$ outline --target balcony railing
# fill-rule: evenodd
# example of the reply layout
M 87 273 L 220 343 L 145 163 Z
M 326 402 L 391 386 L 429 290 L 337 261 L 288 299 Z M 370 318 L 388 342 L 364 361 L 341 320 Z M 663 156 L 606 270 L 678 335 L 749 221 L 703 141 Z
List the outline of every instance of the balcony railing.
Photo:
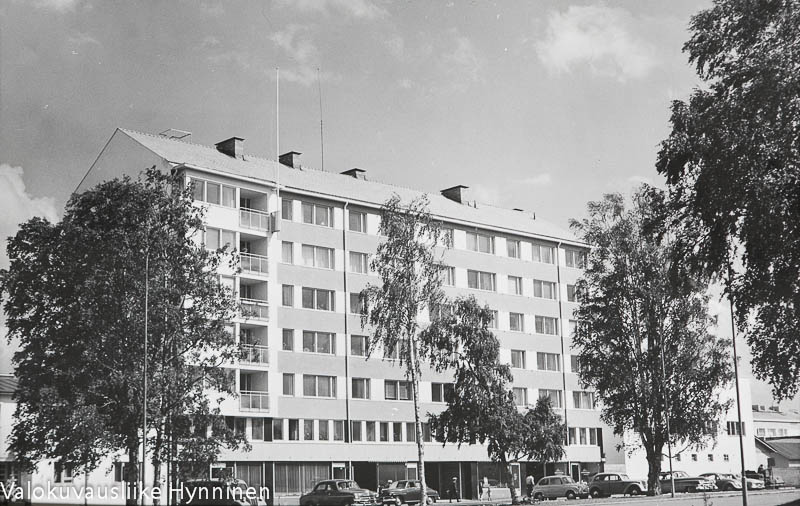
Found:
M 260 391 L 244 391 L 240 391 L 240 411 L 269 411 L 269 393 Z
M 246 344 L 242 345 L 243 351 L 243 357 L 240 359 L 242 363 L 264 365 L 268 365 L 269 363 L 268 347 L 259 345 L 250 345 Z
M 269 320 L 269 306 L 267 301 L 252 299 L 240 298 L 240 307 L 242 318 L 247 319 Z
M 270 214 L 266 212 L 247 208 L 240 208 L 240 226 L 246 228 L 264 231 L 270 231 Z
M 240 263 L 242 271 L 259 274 L 268 274 L 268 257 L 265 256 L 247 253 L 240 253 Z

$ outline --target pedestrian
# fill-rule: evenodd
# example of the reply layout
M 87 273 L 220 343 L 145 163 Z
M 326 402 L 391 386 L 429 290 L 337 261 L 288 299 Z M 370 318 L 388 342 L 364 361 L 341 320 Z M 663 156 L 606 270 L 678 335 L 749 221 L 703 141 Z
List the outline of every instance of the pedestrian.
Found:
M 483 499 L 483 492 L 487 493 L 486 494 L 488 502 L 489 501 L 491 501 L 491 488 L 490 484 L 488 480 L 488 477 L 484 476 L 481 484 L 482 488 L 482 492 L 480 497 L 482 501 Z
M 453 477 L 450 486 L 448 490 L 449 500 L 451 504 L 454 498 L 460 503 L 460 495 L 457 477 Z
M 766 470 L 763 465 L 764 464 L 760 464 L 757 470 L 758 474 L 762 476 L 763 481 L 766 483 L 766 478 L 767 474 Z
M 531 474 L 528 474 L 526 478 L 526 487 L 528 499 L 529 498 L 533 497 L 532 496 L 534 485 L 535 480 Z

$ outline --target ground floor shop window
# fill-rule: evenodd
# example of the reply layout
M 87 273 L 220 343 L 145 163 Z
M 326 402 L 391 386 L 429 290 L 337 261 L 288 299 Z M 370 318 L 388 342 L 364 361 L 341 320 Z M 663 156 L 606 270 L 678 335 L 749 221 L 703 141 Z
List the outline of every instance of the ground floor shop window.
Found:
M 331 471 L 330 464 L 320 463 L 275 463 L 275 477 L 274 490 L 276 494 L 301 494 L 309 490 L 319 481 L 331 478 Z

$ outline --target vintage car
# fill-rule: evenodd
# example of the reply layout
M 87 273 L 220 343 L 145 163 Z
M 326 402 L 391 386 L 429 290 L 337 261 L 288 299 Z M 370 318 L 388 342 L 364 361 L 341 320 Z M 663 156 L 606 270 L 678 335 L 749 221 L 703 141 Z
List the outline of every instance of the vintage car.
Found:
M 255 489 L 248 490 L 248 486 L 243 480 L 233 479 L 218 480 L 212 479 L 210 480 L 191 480 L 184 483 L 180 503 L 185 506 L 257 506 L 269 503 L 271 498 L 260 496 Z
M 729 491 L 740 490 L 742 488 L 740 475 L 736 475 L 728 473 L 704 473 L 699 476 L 709 479 L 714 480 L 719 490 Z M 748 490 L 760 490 L 765 488 L 764 480 L 746 477 L 746 481 Z
M 542 477 L 534 487 L 532 492 L 534 499 L 541 500 L 545 498 L 552 499 L 560 497 L 565 497 L 569 499 L 575 499 L 576 497 L 585 498 L 589 497 L 589 489 L 586 484 L 575 482 L 570 476 L 560 475 Z
M 405 504 L 418 504 L 421 499 L 421 486 L 419 481 L 413 480 L 400 480 L 393 483 L 388 487 L 382 489 L 379 495 L 380 501 L 385 504 L 394 504 L 398 505 Z M 427 504 L 432 504 L 440 499 L 439 492 L 429 487 L 426 487 L 427 500 Z
M 768 474 L 765 476 L 761 474 L 756 471 L 749 471 L 745 471 L 745 476 L 750 479 L 754 479 L 763 481 L 766 488 L 777 488 L 781 487 L 785 485 L 785 481 L 779 476 L 772 474 L 773 475 Z
M 700 476 L 691 476 L 683 471 L 673 471 L 672 475 L 675 485 L 675 492 L 686 492 L 709 491 L 718 490 L 714 481 Z M 660 481 L 662 494 L 670 493 L 672 485 L 671 477 L 669 472 L 660 472 Z
M 633 495 L 638 495 L 647 491 L 647 486 L 646 482 L 630 479 L 626 474 L 614 473 L 599 473 L 594 475 L 588 484 L 590 495 L 595 498 L 610 496 L 614 494 Z
M 317 483 L 310 492 L 301 496 L 299 500 L 299 506 L 337 506 L 360 505 L 374 505 L 378 504 L 378 498 L 376 493 L 367 489 L 361 488 L 355 481 L 351 480 L 337 479 L 339 480 L 325 480 Z

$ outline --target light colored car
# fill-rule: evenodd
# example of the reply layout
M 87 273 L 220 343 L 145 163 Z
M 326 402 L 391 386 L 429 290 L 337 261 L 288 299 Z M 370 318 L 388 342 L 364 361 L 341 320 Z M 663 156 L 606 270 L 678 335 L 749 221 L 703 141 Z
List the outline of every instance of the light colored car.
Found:
M 741 476 L 729 473 L 704 473 L 699 476 L 714 480 L 719 490 L 730 491 L 741 490 Z M 761 480 L 747 477 L 746 480 L 748 490 L 760 490 L 765 488 L 765 483 Z
M 589 497 L 589 488 L 587 484 L 575 482 L 571 477 L 563 475 L 555 475 L 541 478 L 532 491 L 533 497 L 539 500 L 546 498 L 553 499 L 560 497 L 566 497 L 567 499 L 584 498 Z

